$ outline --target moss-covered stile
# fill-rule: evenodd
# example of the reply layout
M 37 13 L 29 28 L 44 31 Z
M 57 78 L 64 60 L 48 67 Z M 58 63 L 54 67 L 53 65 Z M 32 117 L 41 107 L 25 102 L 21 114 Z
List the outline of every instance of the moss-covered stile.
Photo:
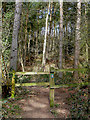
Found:
M 54 72 L 51 72 L 50 75 L 50 107 L 54 107 L 54 87 L 53 89 L 54 83 Z
M 75 87 L 79 86 L 79 87 L 87 85 L 88 87 L 89 83 L 90 82 L 83 82 L 79 84 L 80 83 L 66 84 L 55 85 L 54 80 L 54 74 L 57 72 L 63 71 L 62 72 L 66 71 L 73 72 L 71 71 L 76 71 L 77 69 L 58 69 L 60 70 L 51 69 L 50 71 L 52 72 L 48 73 L 50 72 L 13 72 L 15 71 L 11 72 L 9 72 L 13 74 L 12 78 L 12 82 L 11 85 L 12 83 L 11 97 L 12 98 L 16 97 L 15 96 L 15 87 L 22 86 L 46 86 L 50 85 L 49 95 L 50 103 L 50 107 L 54 107 L 54 89 L 64 87 Z M 50 82 L 46 82 L 32 83 L 21 83 L 23 84 L 17 83 L 15 85 L 15 75 L 41 75 L 44 74 L 42 75 L 46 74 L 50 76 L 49 81 Z M 79 69 L 77 70 L 80 71 L 84 71 L 85 72 L 89 70 L 87 69 Z M 54 71 L 56 72 L 53 72 Z

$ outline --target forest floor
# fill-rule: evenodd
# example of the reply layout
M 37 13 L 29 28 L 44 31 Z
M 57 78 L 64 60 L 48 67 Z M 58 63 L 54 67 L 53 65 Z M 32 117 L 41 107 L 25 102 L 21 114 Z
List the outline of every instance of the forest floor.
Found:
M 88 120 L 90 116 L 89 117 L 88 99 L 88 89 L 87 87 L 79 89 L 79 90 L 75 88 L 72 87 L 64 88 L 65 87 L 61 88 L 55 89 L 55 104 L 53 108 L 50 108 L 49 97 L 49 87 L 31 87 L 27 86 L 29 87 L 17 87 L 15 91 L 16 91 L 15 98 L 13 99 L 12 100 L 9 96 L 7 99 L 3 99 L 2 102 L 3 102 L 2 107 L 2 114 L 4 118 L 60 118 L 64 119 L 69 118 L 73 118 L 79 117 L 77 118 L 83 119 L 81 118 Z
M 48 88 L 40 87 L 29 87 L 27 88 L 30 92 L 31 90 L 30 95 L 29 93 L 26 99 L 26 97 L 18 101 L 19 106 L 22 108 L 21 117 L 22 118 L 66 118 L 70 116 L 70 106 L 66 103 L 68 102 L 67 99 L 69 95 L 70 92 L 74 92 L 75 91 L 70 91 L 69 93 L 68 88 L 63 88 L 55 89 L 55 103 L 56 103 L 54 108 L 50 108 L 49 99 L 49 88 L 47 87 Z

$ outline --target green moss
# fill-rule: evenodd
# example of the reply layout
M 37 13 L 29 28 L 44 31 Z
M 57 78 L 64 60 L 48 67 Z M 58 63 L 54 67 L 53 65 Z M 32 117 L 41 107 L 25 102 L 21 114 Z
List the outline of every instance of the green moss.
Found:
M 68 69 L 57 69 L 51 68 L 51 71 L 57 72 L 61 72 L 68 71 L 66 72 L 71 71 L 85 71 L 83 72 L 90 70 L 86 68 L 80 68 L 76 69 L 72 68 Z
M 72 87 L 83 86 L 88 85 L 86 86 L 90 85 L 90 83 L 86 82 L 82 82 L 80 83 L 67 84 L 62 84 L 58 85 L 54 85 L 50 88 L 54 88 L 67 87 Z
M 54 103 L 53 100 L 50 100 L 50 107 L 54 107 Z
M 49 82 L 42 82 L 38 83 L 25 83 L 19 84 L 15 84 L 15 86 L 48 86 L 49 84 Z

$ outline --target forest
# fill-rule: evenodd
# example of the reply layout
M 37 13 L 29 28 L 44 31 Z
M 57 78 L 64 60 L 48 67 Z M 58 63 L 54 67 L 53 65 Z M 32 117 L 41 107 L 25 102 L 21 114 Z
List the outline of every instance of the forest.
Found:
M 84 119 L 86 120 L 90 118 L 89 113 L 90 108 L 89 107 L 88 91 L 89 85 L 89 72 L 90 68 L 89 59 L 89 50 L 90 42 L 89 44 L 90 22 L 90 2 L 81 2 L 81 0 L 77 0 L 77 2 L 64 2 L 60 0 L 57 2 L 53 2 L 53 0 L 49 0 L 49 2 L 19 2 L 16 0 L 16 2 L 2 2 L 2 51 L 0 61 L 1 66 L 2 64 L 1 71 L 2 77 L 1 81 L 2 91 L 2 98 L 0 98 L 0 101 L 2 101 L 2 109 L 0 110 L 3 118 L 54 118 L 69 119 L 67 118 L 74 119 Z

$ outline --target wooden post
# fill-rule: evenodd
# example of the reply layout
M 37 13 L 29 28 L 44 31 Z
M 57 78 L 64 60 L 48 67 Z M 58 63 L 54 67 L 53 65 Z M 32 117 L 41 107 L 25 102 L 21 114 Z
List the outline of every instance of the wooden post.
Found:
M 53 107 L 54 105 L 54 88 L 52 88 L 54 85 L 54 72 L 50 72 L 50 107 Z
M 13 72 L 12 81 L 12 87 L 11 94 L 11 98 L 14 98 L 15 92 L 15 72 Z

